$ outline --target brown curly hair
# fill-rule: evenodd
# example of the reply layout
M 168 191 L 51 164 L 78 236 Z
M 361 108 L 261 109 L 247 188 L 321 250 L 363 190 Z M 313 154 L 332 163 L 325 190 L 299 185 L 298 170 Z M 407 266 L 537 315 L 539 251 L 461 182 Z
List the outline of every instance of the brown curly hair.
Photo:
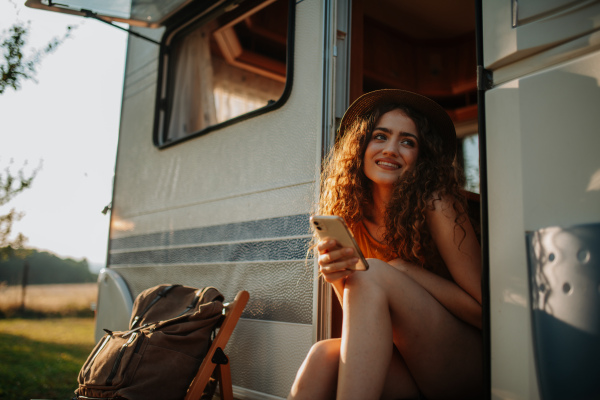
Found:
M 445 268 L 427 226 L 425 219 L 426 210 L 434 208 L 434 202 L 443 199 L 451 199 L 456 215 L 455 223 L 463 232 L 463 240 L 466 233 L 461 225 L 467 219 L 466 210 L 466 200 L 461 192 L 462 172 L 454 163 L 454 155 L 444 150 L 442 137 L 421 113 L 407 106 L 398 104 L 388 104 L 375 109 L 370 113 L 356 119 L 337 140 L 324 163 L 321 179 L 321 194 L 318 209 L 319 214 L 341 216 L 352 229 L 367 216 L 373 203 L 371 185 L 363 170 L 364 155 L 376 123 L 382 115 L 397 108 L 413 120 L 420 136 L 419 143 L 419 153 L 415 167 L 404 174 L 394 187 L 392 198 L 387 206 L 385 218 L 386 222 L 384 240 L 390 252 L 389 256 L 398 256 L 404 260 L 420 265 L 444 275 Z

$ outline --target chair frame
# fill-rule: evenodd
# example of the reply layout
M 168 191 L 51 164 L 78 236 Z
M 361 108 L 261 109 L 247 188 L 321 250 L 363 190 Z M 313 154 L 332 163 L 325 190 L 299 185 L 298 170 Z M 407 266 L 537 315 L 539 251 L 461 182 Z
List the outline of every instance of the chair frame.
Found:
M 186 395 L 185 400 L 200 400 L 204 390 L 214 372 L 220 388 L 220 396 L 221 400 L 234 400 L 233 393 L 229 359 L 223 351 L 249 299 L 249 293 L 246 291 L 239 291 L 236 296 L 233 302 L 224 305 L 224 311 L 225 317 L 219 329 L 217 334 L 201 364 L 198 371 L 191 384 Z

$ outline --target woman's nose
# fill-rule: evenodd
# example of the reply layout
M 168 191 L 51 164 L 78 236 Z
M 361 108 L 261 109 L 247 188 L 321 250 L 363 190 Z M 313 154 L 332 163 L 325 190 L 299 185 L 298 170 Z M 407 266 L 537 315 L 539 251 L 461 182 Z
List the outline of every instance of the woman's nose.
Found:
M 398 151 L 396 143 L 393 142 L 395 141 L 390 140 L 388 141 L 387 141 L 383 150 L 383 154 L 386 155 L 391 155 L 396 156 L 398 155 Z

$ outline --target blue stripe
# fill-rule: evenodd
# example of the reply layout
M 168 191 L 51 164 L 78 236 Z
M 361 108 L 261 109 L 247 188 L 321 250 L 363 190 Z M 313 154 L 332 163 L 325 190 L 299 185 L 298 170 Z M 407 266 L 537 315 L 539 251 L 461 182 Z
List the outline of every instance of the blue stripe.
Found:
M 270 238 L 280 238 L 294 236 L 310 235 L 309 214 L 296 215 L 237 223 L 155 233 L 115 239 L 110 240 L 110 249 L 115 250 L 192 245 L 223 242 L 248 241 Z

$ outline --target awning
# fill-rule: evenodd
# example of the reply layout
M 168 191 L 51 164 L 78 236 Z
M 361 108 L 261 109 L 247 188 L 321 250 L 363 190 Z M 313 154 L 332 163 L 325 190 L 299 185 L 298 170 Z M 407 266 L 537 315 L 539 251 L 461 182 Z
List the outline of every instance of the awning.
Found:
M 163 26 L 166 20 L 185 7 L 193 3 L 203 3 L 206 12 L 225 2 L 225 0 L 28 0 L 24 3 L 27 7 L 83 16 L 92 16 L 99 17 L 108 22 L 120 22 L 135 26 L 153 28 Z

